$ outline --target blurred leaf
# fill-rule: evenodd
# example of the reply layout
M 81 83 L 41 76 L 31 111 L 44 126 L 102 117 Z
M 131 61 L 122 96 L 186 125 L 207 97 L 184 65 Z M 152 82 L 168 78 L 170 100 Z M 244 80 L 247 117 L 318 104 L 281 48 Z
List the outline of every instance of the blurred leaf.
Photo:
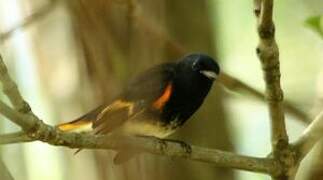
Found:
M 313 16 L 308 18 L 305 22 L 308 27 L 314 31 L 320 34 L 323 39 L 323 15 L 316 15 L 318 16 Z

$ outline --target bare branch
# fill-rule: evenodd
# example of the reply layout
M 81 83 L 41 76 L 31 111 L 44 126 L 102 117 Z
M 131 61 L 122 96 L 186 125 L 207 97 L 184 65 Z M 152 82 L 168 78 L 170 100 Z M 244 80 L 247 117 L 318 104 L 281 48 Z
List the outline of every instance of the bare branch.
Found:
M 298 168 L 295 155 L 295 151 L 290 147 L 287 132 L 286 133 L 285 117 L 283 109 L 283 92 L 281 88 L 280 81 L 281 74 L 280 73 L 279 52 L 277 44 L 275 40 L 275 28 L 272 17 L 273 13 L 273 0 L 254 0 L 255 10 L 260 10 L 260 14 L 255 13 L 257 20 L 257 26 L 259 39 L 259 43 L 256 51 L 261 63 L 263 71 L 266 89 L 266 99 L 268 103 L 271 126 L 271 134 L 272 154 L 274 159 L 278 161 L 282 168 L 281 174 L 272 177 L 276 180 L 292 180 L 294 179 Z
M 23 124 L 27 122 L 13 122 L 24 128 L 28 133 L 28 129 L 25 128 L 30 128 L 34 126 L 34 125 L 37 121 L 35 116 L 31 111 L 29 104 L 25 102 L 25 101 L 20 93 L 16 84 L 11 78 L 8 73 L 8 70 L 6 66 L 3 61 L 1 54 L 0 55 L 0 79 L 4 93 L 6 94 L 10 101 L 17 111 L 25 114 L 30 116 L 31 121 L 27 121 L 31 124 Z
M 283 92 L 281 88 L 280 81 L 279 53 L 277 44 L 276 43 L 274 35 L 275 33 L 275 29 L 274 24 L 272 20 L 273 4 L 273 0 L 263 0 L 261 6 L 261 10 L 260 15 L 258 21 L 258 33 L 260 40 L 259 44 L 257 48 L 257 53 L 262 65 L 263 72 L 266 85 L 266 99 L 269 105 L 269 110 L 271 121 L 272 141 L 272 145 L 274 156 L 280 152 L 288 146 L 288 137 L 286 131 L 285 121 L 283 109 L 282 105 L 283 97 Z
M 33 128 L 27 128 L 30 129 L 28 134 L 31 140 L 39 140 L 57 146 L 65 146 L 73 148 L 104 149 L 113 149 L 115 150 L 127 148 L 131 148 L 145 152 L 174 157 L 178 157 L 215 164 L 217 166 L 234 168 L 256 172 L 271 174 L 275 174 L 280 171 L 276 162 L 270 159 L 253 157 L 238 155 L 233 153 L 217 150 L 205 148 L 189 145 L 185 146 L 181 143 L 154 138 L 142 137 L 118 137 L 110 135 L 104 136 L 96 136 L 88 134 L 68 133 L 64 133 L 53 127 L 46 124 L 39 120 L 37 122 Z M 27 115 L 23 115 L 13 110 L 0 101 L 0 113 L 9 119 L 26 129 L 25 125 L 34 124 L 34 121 Z
M 9 133 L 0 135 L 0 145 L 9 144 L 18 143 L 34 141 L 34 140 L 27 136 L 25 132 L 19 131 L 21 132 Z
M 258 100 L 263 101 L 265 101 L 265 96 L 263 93 L 239 80 L 232 76 L 227 74 L 224 72 L 225 73 L 221 73 L 221 75 L 219 79 L 219 81 L 225 85 L 225 87 L 231 90 L 236 91 L 244 91 L 249 94 L 251 95 Z M 310 118 L 306 113 L 299 109 L 295 107 L 295 105 L 290 102 L 286 100 L 283 103 L 282 101 L 285 110 L 300 121 L 305 124 L 309 124 L 311 122 Z
M 261 10 L 261 4 L 262 0 L 254 0 L 254 13 L 256 17 L 259 17 Z
M 59 0 L 50 0 L 50 2 L 39 10 L 25 18 L 23 22 L 19 23 L 10 29 L 5 32 L 1 33 L 0 34 L 0 41 L 3 42 L 7 40 L 15 31 L 19 29 L 24 28 L 32 24 L 40 19 L 49 13 L 55 6 L 58 1 Z
M 38 121 L 37 119 L 31 118 L 31 116 L 30 115 L 17 113 L 17 112 L 11 109 L 11 108 L 1 101 L 0 102 L 0 112 L 11 121 L 14 123 L 18 125 L 22 128 L 27 132 L 33 128 L 37 125 Z
M 292 146 L 298 153 L 299 162 L 300 161 L 304 158 L 313 147 L 323 136 L 323 111 L 321 111 L 312 122 L 305 130 L 298 140 L 292 144 Z
M 0 80 L 2 83 L 3 92 L 6 94 L 10 101 L 13 106 L 20 112 L 29 112 L 30 110 L 30 108 L 27 103 L 26 104 L 19 92 L 17 86 L 13 81 L 10 76 L 9 76 L 7 67 L 6 66 L 3 61 L 1 54 L 0 56 Z

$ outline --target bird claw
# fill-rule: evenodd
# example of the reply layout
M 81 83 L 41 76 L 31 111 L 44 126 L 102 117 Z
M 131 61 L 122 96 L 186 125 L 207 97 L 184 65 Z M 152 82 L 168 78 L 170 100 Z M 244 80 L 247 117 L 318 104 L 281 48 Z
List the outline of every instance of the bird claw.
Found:
M 167 139 L 164 140 L 168 141 L 180 144 L 180 146 L 184 149 L 185 153 L 190 154 L 191 154 L 192 150 L 191 146 L 184 142 L 179 140 Z
M 186 143 L 182 141 L 179 141 L 179 143 L 180 143 L 182 148 L 184 149 L 187 154 L 191 154 L 192 153 L 192 149 L 191 146 Z
M 167 141 L 172 142 L 180 144 L 180 146 L 184 149 L 185 153 L 190 154 L 192 153 L 192 149 L 191 146 L 184 142 L 179 140 L 167 139 L 162 139 L 152 136 L 138 136 L 141 137 L 152 138 L 158 141 L 158 144 L 162 147 L 160 148 L 164 150 L 167 146 L 166 140 Z

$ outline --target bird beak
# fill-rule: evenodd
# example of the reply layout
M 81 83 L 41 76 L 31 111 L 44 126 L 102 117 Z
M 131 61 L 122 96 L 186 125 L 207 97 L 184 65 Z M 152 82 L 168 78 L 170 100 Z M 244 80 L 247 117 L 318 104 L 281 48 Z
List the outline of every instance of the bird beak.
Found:
M 206 70 L 202 70 L 199 72 L 208 78 L 212 80 L 216 79 L 218 75 L 214 72 L 212 71 Z

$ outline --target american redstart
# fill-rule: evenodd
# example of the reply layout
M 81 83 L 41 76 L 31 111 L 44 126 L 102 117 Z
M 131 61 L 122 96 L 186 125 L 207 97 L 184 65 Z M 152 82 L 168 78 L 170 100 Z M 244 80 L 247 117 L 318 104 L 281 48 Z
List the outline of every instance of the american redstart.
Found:
M 74 121 L 58 125 L 58 128 L 63 131 L 78 131 L 91 128 L 91 132 L 95 134 L 120 133 L 127 135 L 150 136 L 161 138 L 165 138 L 174 132 L 185 123 L 196 110 L 200 107 L 208 93 L 213 83 L 218 77 L 220 70 L 219 66 L 215 60 L 209 56 L 204 54 L 190 54 L 172 63 L 166 63 L 155 66 L 149 69 L 133 79 L 111 103 L 104 104 L 75 120 Z M 114 159 L 114 163 L 121 163 L 127 160 L 131 157 L 121 150 Z

